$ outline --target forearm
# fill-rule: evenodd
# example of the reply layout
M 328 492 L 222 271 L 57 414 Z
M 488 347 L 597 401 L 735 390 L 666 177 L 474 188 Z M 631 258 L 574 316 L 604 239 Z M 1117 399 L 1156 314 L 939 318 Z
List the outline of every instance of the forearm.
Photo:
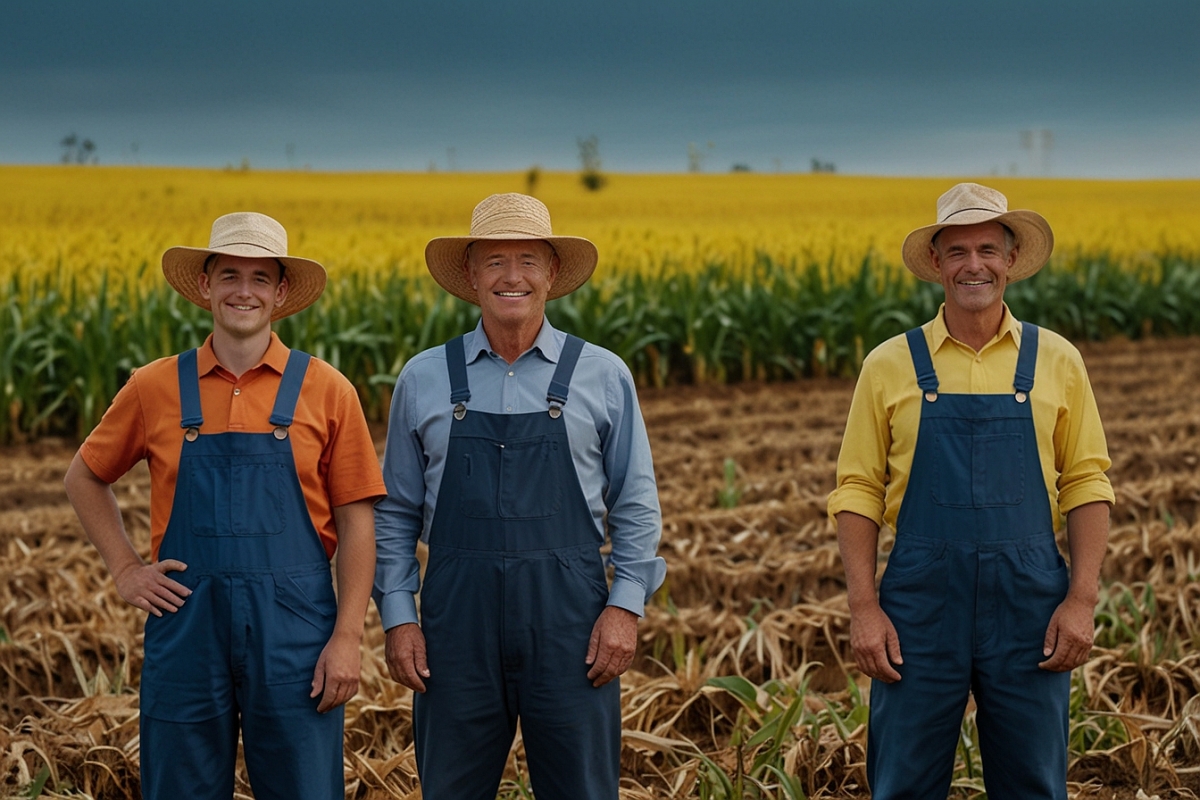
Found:
M 873 520 L 852 512 L 844 511 L 836 514 L 838 544 L 846 576 L 848 601 L 851 612 L 879 605 L 875 582 L 879 527 Z
M 373 500 L 364 500 L 334 508 L 335 523 L 338 531 L 337 573 L 338 609 L 335 632 L 361 639 L 367 605 L 371 594 L 376 562 L 375 548 Z
M 67 471 L 64 482 L 67 495 L 88 538 L 98 551 L 111 574 L 115 577 L 132 567 L 139 567 L 145 563 L 135 549 L 125 530 L 116 498 L 111 486 L 96 476 L 77 452 Z
M 1107 502 L 1092 502 L 1073 508 L 1067 515 L 1067 531 L 1070 560 L 1070 583 L 1069 596 L 1093 608 L 1097 601 L 1100 570 L 1107 548 L 1110 506 Z

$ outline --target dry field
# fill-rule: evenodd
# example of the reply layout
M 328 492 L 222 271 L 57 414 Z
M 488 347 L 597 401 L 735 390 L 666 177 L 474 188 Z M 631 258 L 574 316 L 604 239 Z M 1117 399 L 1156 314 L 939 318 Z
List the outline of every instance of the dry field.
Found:
M 773 764 L 809 797 L 864 797 L 864 709 L 847 649 L 848 617 L 835 540 L 823 514 L 853 383 L 831 380 L 646 391 L 642 397 L 654 448 L 665 515 L 662 551 L 669 564 L 668 584 L 642 623 L 642 654 L 623 684 L 625 730 L 623 798 L 729 796 L 720 777 L 743 775 L 745 796 L 789 796 Z M 1093 659 L 1076 673 L 1073 700 L 1071 792 L 1073 798 L 1195 798 L 1200 783 L 1200 583 L 1200 403 L 1200 342 L 1192 340 L 1090 345 L 1085 351 L 1109 437 L 1117 502 Z M 137 684 L 141 658 L 139 613 L 121 603 L 67 505 L 60 481 L 73 450 L 66 442 L 45 441 L 0 452 L 0 796 L 16 794 L 33 781 L 44 796 L 137 797 Z M 347 708 L 346 765 L 349 797 L 418 798 L 410 730 L 411 695 L 386 678 L 377 618 L 372 614 L 366 639 L 362 690 Z M 148 479 L 141 473 L 128 476 L 116 489 L 127 525 L 147 545 Z M 972 797 L 980 783 L 971 719 L 966 720 L 955 793 Z M 526 797 L 527 774 L 519 757 L 511 763 L 501 794 Z M 717 498 L 726 487 L 737 504 L 725 509 Z M 728 488 L 724 460 L 737 464 Z

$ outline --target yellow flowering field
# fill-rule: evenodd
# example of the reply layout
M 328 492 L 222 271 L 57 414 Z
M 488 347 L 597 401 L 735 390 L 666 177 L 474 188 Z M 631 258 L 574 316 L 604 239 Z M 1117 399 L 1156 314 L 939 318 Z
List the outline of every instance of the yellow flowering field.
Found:
M 149 262 L 146 281 L 156 281 L 158 257 L 168 245 L 206 245 L 211 219 L 233 210 L 258 210 L 278 218 L 290 231 L 292 252 L 322 260 L 335 276 L 343 272 L 421 274 L 424 243 L 433 236 L 466 233 L 472 206 L 489 193 L 528 190 L 527 174 L 346 174 L 141 168 L 0 166 L 0 279 L 15 269 L 30 277 L 62 265 L 72 272 L 127 271 Z M 713 261 L 738 270 L 760 252 L 780 263 L 831 263 L 839 268 L 856 268 L 868 252 L 897 265 L 900 244 L 908 230 L 933 221 L 936 197 L 956 181 L 948 178 L 882 178 L 808 174 L 614 175 L 600 192 L 586 191 L 573 173 L 541 173 L 533 191 L 550 206 L 556 231 L 593 238 L 601 253 L 600 272 L 668 269 L 692 272 Z M 1200 181 L 1105 181 L 979 178 L 1006 193 L 1013 208 L 1033 208 L 1047 217 L 1056 232 L 1059 258 L 1100 251 L 1129 264 L 1168 252 L 1200 255 Z

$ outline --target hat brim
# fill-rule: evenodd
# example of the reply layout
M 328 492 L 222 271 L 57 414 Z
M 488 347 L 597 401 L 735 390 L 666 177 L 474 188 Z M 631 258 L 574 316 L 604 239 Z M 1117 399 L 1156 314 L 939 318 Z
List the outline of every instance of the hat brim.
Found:
M 988 222 L 998 222 L 1005 225 L 1013 231 L 1017 247 L 1017 257 L 1008 273 L 1007 283 L 1012 283 L 1031 276 L 1040 270 L 1049 260 L 1054 244 L 1053 233 L 1048 223 L 1041 215 L 1029 210 L 1014 210 L 999 214 L 984 210 L 973 210 L 955 215 L 954 223 L 940 223 L 919 228 L 911 232 L 905 239 L 902 250 L 904 262 L 909 271 L 922 280 L 941 284 L 941 276 L 933 263 L 930 251 L 932 240 L 944 228 Z
M 598 250 L 591 241 L 582 237 L 562 236 L 531 236 L 527 234 L 496 234 L 485 236 L 440 237 L 432 240 L 426 246 L 425 257 L 428 270 L 440 286 L 451 294 L 475 305 L 479 305 L 479 299 L 463 268 L 467 249 L 473 242 L 506 240 L 511 241 L 545 241 L 553 247 L 559 259 L 560 269 L 547 295 L 549 301 L 574 292 L 590 278 L 598 262 Z
M 309 259 L 290 256 L 278 256 L 253 245 L 232 245 L 214 249 L 177 246 L 169 248 L 162 256 L 162 270 L 169 284 L 185 298 L 204 309 L 211 311 L 211 303 L 200 294 L 198 278 L 208 257 L 215 254 L 252 258 L 272 258 L 284 264 L 288 288 L 284 302 L 271 313 L 272 322 L 299 312 L 314 303 L 323 292 L 327 281 L 327 272 L 320 263 Z

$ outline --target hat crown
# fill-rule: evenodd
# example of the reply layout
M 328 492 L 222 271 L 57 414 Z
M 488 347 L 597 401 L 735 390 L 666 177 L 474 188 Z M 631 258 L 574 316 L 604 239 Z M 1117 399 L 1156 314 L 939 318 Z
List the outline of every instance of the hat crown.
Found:
M 287 234 L 283 226 L 273 218 L 257 212 L 235 212 L 219 217 L 214 221 L 210 237 L 209 249 L 215 250 L 239 246 L 247 246 L 263 250 L 265 256 L 287 256 Z
M 937 205 L 937 219 L 939 224 L 950 222 L 955 215 L 967 212 L 981 212 L 992 215 L 1004 214 L 1008 211 L 1007 198 L 997 190 L 974 183 L 959 183 L 938 197 Z
M 473 211 L 470 229 L 470 237 L 486 237 L 501 236 L 508 237 L 523 236 L 533 240 L 552 236 L 550 215 L 546 206 L 537 198 L 517 193 L 505 193 L 490 196 L 479 203 Z

